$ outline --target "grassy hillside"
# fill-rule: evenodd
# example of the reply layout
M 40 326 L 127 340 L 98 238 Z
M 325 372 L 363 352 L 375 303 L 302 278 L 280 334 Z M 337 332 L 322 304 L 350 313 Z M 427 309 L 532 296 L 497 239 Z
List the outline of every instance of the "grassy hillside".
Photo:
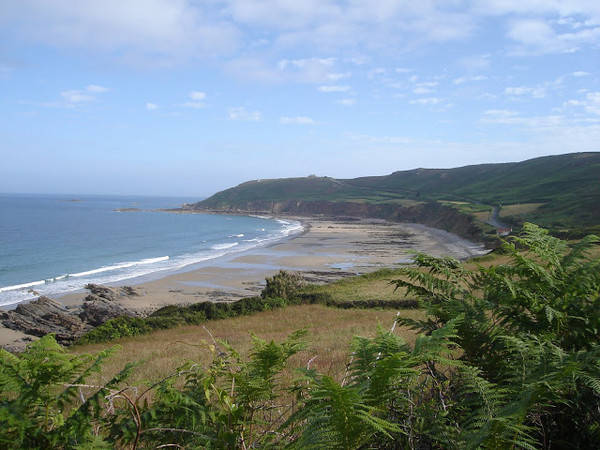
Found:
M 531 221 L 557 232 L 567 231 L 573 234 L 600 231 L 600 153 L 577 153 L 539 158 L 517 163 L 487 164 L 450 169 L 419 169 L 395 172 L 389 175 L 340 180 L 327 177 L 313 177 L 251 181 L 221 192 L 191 207 L 199 209 L 306 213 L 330 212 L 339 214 L 374 215 L 373 211 L 382 216 L 381 209 L 360 209 L 355 204 L 381 205 L 391 209 L 398 207 L 410 208 L 433 202 L 441 202 L 464 214 L 486 211 L 499 204 L 507 209 L 500 216 L 516 225 L 525 221 Z M 323 204 L 346 204 L 344 208 L 326 209 Z M 537 207 L 516 207 L 523 204 L 535 204 Z

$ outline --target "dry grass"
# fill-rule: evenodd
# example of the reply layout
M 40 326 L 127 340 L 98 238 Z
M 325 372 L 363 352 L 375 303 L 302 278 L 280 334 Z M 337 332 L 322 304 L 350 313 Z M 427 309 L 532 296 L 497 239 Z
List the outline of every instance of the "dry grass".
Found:
M 524 215 L 528 214 L 534 211 L 540 207 L 543 203 L 522 203 L 524 204 L 503 205 L 499 213 L 499 217 L 506 217 Z
M 350 343 L 353 336 L 374 336 L 378 325 L 390 330 L 398 311 L 388 310 L 344 310 L 317 305 L 304 305 L 284 308 L 243 317 L 208 322 L 201 326 L 189 326 L 157 332 L 147 335 L 119 340 L 112 343 L 121 345 L 122 349 L 106 363 L 100 381 L 107 381 L 130 361 L 143 361 L 128 382 L 137 386 L 145 381 L 156 381 L 174 372 L 177 367 L 188 361 L 207 366 L 211 360 L 210 352 L 199 343 L 203 341 L 212 342 L 211 334 L 218 340 L 225 340 L 243 356 L 248 355 L 251 349 L 251 331 L 264 340 L 282 341 L 295 330 L 308 328 L 308 335 L 304 338 L 308 344 L 307 349 L 290 359 L 290 367 L 306 367 L 308 361 L 316 356 L 311 365 L 320 372 L 335 377 L 338 381 L 342 378 L 351 353 Z M 105 348 L 109 344 L 96 344 L 78 347 L 72 351 L 80 353 L 93 353 Z M 414 342 L 415 336 L 413 331 L 397 327 L 395 332 L 410 343 Z M 424 312 L 417 310 L 403 310 L 400 315 L 412 318 L 424 317 Z
M 485 223 L 488 219 L 489 220 L 490 215 L 490 211 L 479 211 L 481 212 L 477 212 L 473 213 L 473 216 L 478 220 Z

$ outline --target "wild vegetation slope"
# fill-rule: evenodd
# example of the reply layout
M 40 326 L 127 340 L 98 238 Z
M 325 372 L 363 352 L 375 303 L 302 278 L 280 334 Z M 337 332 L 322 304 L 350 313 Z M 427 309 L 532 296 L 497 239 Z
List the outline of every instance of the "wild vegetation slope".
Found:
M 432 224 L 431 210 L 437 208 L 434 214 L 450 214 L 450 209 L 462 215 L 469 215 L 477 211 L 491 211 L 492 207 L 527 204 L 535 207 L 511 209 L 517 214 L 503 214 L 503 219 L 517 226 L 526 221 L 532 221 L 555 232 L 567 232 L 573 235 L 600 230 L 600 155 L 596 152 L 543 157 L 516 163 L 486 164 L 449 169 L 419 169 L 395 172 L 386 176 L 364 177 L 344 180 L 327 177 L 309 177 L 250 181 L 218 193 L 203 201 L 189 206 L 193 209 L 232 212 L 255 212 L 342 215 L 412 220 L 448 230 L 448 223 Z M 463 228 L 473 227 L 473 223 L 463 222 Z M 473 233 L 457 233 L 466 236 Z

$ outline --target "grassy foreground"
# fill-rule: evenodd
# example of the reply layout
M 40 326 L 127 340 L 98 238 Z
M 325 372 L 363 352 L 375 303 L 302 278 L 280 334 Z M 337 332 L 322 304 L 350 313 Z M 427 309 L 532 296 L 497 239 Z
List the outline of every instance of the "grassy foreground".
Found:
M 199 345 L 202 341 L 225 340 L 243 356 L 247 356 L 252 348 L 251 333 L 267 341 L 281 341 L 298 329 L 308 329 L 308 334 L 304 339 L 307 343 L 306 349 L 291 357 L 290 367 L 305 367 L 313 357 L 311 367 L 338 380 L 342 377 L 349 360 L 351 339 L 355 336 L 373 337 L 378 326 L 390 330 L 397 315 L 396 310 L 370 309 L 341 309 L 318 305 L 299 305 L 257 313 L 253 315 L 207 322 L 203 325 L 187 326 L 164 330 L 141 336 L 123 338 L 107 343 L 77 346 L 73 351 L 77 353 L 93 353 L 103 350 L 109 345 L 118 344 L 123 348 L 104 364 L 101 381 L 107 381 L 128 363 L 134 361 L 144 361 L 135 371 L 129 382 L 135 383 L 142 381 L 159 379 L 171 373 L 186 360 L 206 366 L 212 361 L 212 355 L 206 346 Z M 415 333 L 407 328 L 396 327 L 395 333 L 410 343 L 414 342 Z M 424 318 L 423 310 L 402 310 L 402 316 L 414 319 Z M 388 284 L 388 289 L 393 290 Z

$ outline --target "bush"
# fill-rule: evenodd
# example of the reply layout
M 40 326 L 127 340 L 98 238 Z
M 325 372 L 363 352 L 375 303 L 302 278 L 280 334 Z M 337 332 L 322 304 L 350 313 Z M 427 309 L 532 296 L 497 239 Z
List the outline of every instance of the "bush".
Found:
M 327 305 L 343 309 L 369 309 L 373 308 L 390 309 L 415 309 L 420 307 L 418 300 L 396 299 L 369 299 L 371 300 L 349 301 L 342 301 L 328 302 Z
M 302 285 L 302 279 L 300 275 L 280 270 L 277 274 L 272 277 L 266 278 L 266 286 L 262 291 L 261 296 L 263 299 L 268 298 L 281 298 L 287 300 L 292 299 L 297 296 Z
M 151 332 L 153 328 L 147 323 L 146 319 L 128 316 L 121 316 L 108 321 L 82 336 L 77 342 L 79 344 L 84 344 L 100 342 L 104 342 L 124 337 L 134 336 Z

